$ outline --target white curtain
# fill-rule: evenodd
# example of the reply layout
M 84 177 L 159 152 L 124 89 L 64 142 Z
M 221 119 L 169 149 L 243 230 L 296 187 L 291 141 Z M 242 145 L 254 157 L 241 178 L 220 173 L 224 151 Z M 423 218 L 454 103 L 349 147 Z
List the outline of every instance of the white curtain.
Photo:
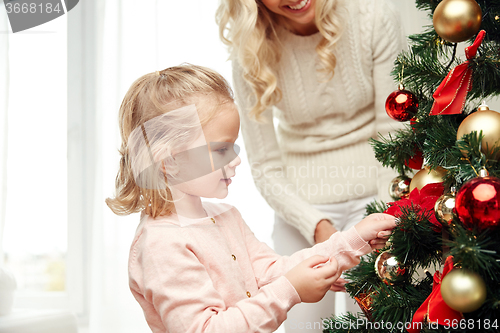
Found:
M 8 19 L 3 1 L 0 1 L 0 267 L 3 266 L 3 260 L 4 256 L 3 247 L 3 234 L 5 221 L 7 189 L 7 148 L 8 144 L 7 140 L 8 134 L 8 129 L 7 124 L 8 118 L 7 113 L 9 97 L 9 63 L 8 56 L 9 52 L 8 31 Z

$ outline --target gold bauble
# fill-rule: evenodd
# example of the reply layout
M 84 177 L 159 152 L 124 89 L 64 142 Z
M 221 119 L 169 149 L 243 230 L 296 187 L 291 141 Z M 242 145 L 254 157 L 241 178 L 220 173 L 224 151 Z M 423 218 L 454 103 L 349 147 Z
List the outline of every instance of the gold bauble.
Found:
M 410 184 L 410 192 L 417 187 L 420 191 L 425 185 L 432 183 L 436 183 L 443 182 L 443 178 L 446 174 L 446 170 L 442 167 L 438 167 L 432 171 L 427 165 L 425 168 L 417 172 L 414 176 Z
M 437 200 L 434 207 L 434 211 L 437 219 L 443 223 L 451 224 L 455 215 L 454 211 L 455 205 L 455 192 L 444 194 L 440 197 Z
M 389 285 L 394 285 L 397 280 L 397 278 L 405 275 L 406 271 L 404 268 L 401 268 L 399 263 L 396 259 L 394 255 L 387 251 L 380 253 L 375 262 L 375 270 L 380 279 L 385 283 Z
M 465 313 L 472 312 L 480 308 L 487 297 L 486 286 L 482 278 L 477 273 L 464 269 L 454 269 L 443 278 L 441 285 L 441 294 L 446 304 L 451 308 L 457 311 Z
M 433 23 L 436 33 L 445 40 L 456 43 L 470 39 L 479 31 L 482 19 L 482 11 L 476 1 L 472 0 L 443 0 L 436 8 L 433 15 Z
M 488 106 L 483 104 L 478 109 L 478 111 L 471 114 L 464 119 L 460 125 L 457 132 L 457 140 L 461 139 L 463 135 L 471 133 L 473 131 L 482 132 L 484 136 L 481 142 L 481 151 L 487 155 L 495 146 L 500 144 L 500 113 L 490 110 Z M 467 157 L 465 151 L 461 152 Z
M 410 190 L 409 192 L 409 187 L 411 180 L 412 179 L 404 175 L 400 175 L 391 180 L 391 181 L 389 189 L 389 193 L 392 199 L 397 201 L 398 200 L 409 197 Z

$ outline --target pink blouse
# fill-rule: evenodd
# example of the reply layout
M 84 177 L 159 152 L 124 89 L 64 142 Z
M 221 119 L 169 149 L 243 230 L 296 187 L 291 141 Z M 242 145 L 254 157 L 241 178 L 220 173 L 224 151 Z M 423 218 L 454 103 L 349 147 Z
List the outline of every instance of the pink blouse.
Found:
M 257 239 L 244 221 L 236 208 L 225 204 L 202 203 L 209 217 L 198 219 L 180 219 L 175 215 L 153 219 L 147 215 L 143 215 L 131 247 L 129 259 L 129 282 L 132 293 L 143 309 L 147 322 L 154 333 L 225 332 L 274 332 L 286 318 L 287 312 L 301 300 L 293 286 L 283 275 L 300 262 L 314 255 L 333 256 L 337 259 L 340 269 L 345 270 L 359 263 L 359 257 L 371 251 L 370 245 L 361 238 L 354 227 L 347 231 L 334 233 L 327 241 L 289 256 L 279 256 L 268 246 Z

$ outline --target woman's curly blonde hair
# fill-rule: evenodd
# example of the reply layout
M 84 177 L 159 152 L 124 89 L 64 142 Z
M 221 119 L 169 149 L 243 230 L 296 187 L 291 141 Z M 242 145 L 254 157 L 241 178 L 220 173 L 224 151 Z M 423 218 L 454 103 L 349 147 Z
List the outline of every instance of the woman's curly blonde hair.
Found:
M 280 59 L 281 53 L 281 45 L 276 33 L 276 26 L 280 25 L 291 30 L 289 26 L 283 17 L 272 12 L 259 0 L 222 0 L 216 14 L 216 20 L 219 27 L 220 38 L 229 48 L 232 58 L 238 61 L 243 69 L 243 77 L 248 82 L 256 97 L 256 101 L 249 115 L 258 120 L 267 107 L 277 104 L 282 99 L 282 93 L 277 85 L 276 66 Z M 333 77 L 336 63 L 336 58 L 333 51 L 335 45 L 341 36 L 343 22 L 339 10 L 341 0 L 316 0 L 315 15 L 316 26 L 323 37 L 316 47 L 316 51 L 320 59 L 322 66 L 321 71 L 326 72 L 328 80 Z

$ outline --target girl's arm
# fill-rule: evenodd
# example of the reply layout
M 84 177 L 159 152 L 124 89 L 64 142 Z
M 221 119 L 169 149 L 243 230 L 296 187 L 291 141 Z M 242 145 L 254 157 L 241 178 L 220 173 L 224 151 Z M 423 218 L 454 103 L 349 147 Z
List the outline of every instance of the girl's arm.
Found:
M 227 290 L 219 291 L 214 288 L 213 276 L 210 277 L 205 267 L 191 250 L 184 244 L 163 238 L 164 242 L 154 234 L 147 237 L 155 237 L 159 241 L 148 242 L 135 256 L 129 269 L 131 280 L 131 290 L 143 309 L 148 323 L 153 331 L 166 331 L 170 333 L 228 332 L 235 333 L 262 332 L 274 332 L 286 318 L 286 314 L 293 306 L 301 301 L 299 296 L 289 281 L 283 276 L 263 287 L 249 297 L 241 289 L 241 281 L 234 281 L 234 285 L 226 285 Z M 242 294 L 236 298 L 241 300 L 233 304 L 226 304 L 220 292 Z
M 297 194 L 296 186 L 284 176 L 286 168 L 282 160 L 281 153 L 277 140 L 273 123 L 272 108 L 267 110 L 261 115 L 267 119 L 267 123 L 259 123 L 249 118 L 248 114 L 251 108 L 254 97 L 250 87 L 243 78 L 242 67 L 233 59 L 233 82 L 240 113 L 241 129 L 254 181 L 261 194 L 274 211 L 278 213 L 286 221 L 299 230 L 302 235 L 308 240 L 311 245 L 315 243 L 314 236 L 317 224 L 322 220 L 330 220 L 329 216 L 315 208 Z
M 303 249 L 289 256 L 281 256 L 277 254 L 266 244 L 258 240 L 242 218 L 237 209 L 233 207 L 234 214 L 234 218 L 239 221 L 243 235 L 245 238 L 247 249 L 259 287 L 263 286 L 288 272 L 292 268 L 304 260 L 314 255 L 321 255 L 327 258 L 333 257 L 337 260 L 339 270 L 344 271 L 358 264 L 362 255 L 369 253 L 372 249 L 370 245 L 360 236 L 357 230 L 353 227 L 346 231 L 334 233 L 327 241 L 317 244 L 310 248 Z

